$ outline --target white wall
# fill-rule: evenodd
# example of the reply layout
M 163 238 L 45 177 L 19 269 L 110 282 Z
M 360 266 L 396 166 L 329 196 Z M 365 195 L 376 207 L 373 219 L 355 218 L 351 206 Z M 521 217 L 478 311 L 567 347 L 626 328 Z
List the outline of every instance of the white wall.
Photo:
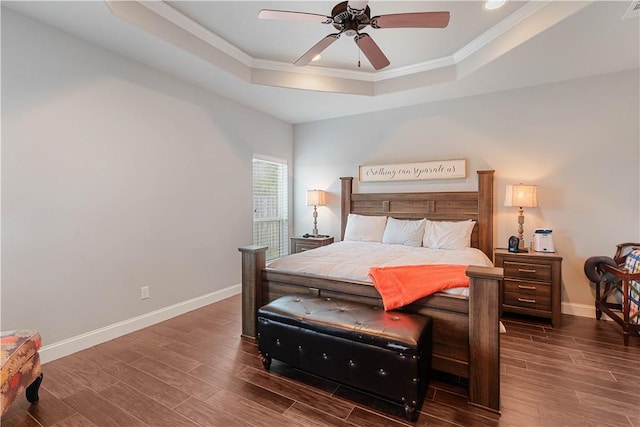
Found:
M 295 126 L 294 231 L 300 235 L 311 229 L 311 208 L 304 206 L 305 190 L 311 188 L 327 189 L 330 193 L 330 205 L 319 208 L 319 232 L 339 236 L 339 176 L 357 176 L 358 165 L 464 158 L 468 163 L 468 178 L 463 180 L 392 183 L 361 183 L 358 191 L 426 191 L 473 190 L 477 187 L 476 170 L 496 169 L 496 199 L 495 244 L 504 247 L 509 236 L 517 233 L 517 209 L 503 207 L 505 185 L 521 182 L 538 185 L 538 208 L 525 209 L 525 238 L 528 242 L 535 227 L 552 227 L 557 251 L 563 258 L 563 300 L 565 313 L 580 310 L 592 312 L 593 292 L 583 272 L 584 259 L 594 255 L 613 255 L 617 242 L 640 241 L 640 188 L 639 73 L 635 70 L 596 77 L 429 104 Z
M 37 328 L 47 345 L 236 285 L 240 282 L 240 254 L 236 248 L 252 243 L 252 157 L 254 153 L 292 160 L 293 126 L 207 93 L 197 88 L 3 8 L 2 24 L 2 329 Z M 150 285 L 150 299 L 140 301 L 140 286 Z

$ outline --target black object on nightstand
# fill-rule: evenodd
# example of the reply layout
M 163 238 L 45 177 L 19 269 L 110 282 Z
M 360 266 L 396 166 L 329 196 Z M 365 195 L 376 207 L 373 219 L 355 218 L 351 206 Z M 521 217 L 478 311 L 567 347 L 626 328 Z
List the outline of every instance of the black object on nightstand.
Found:
M 290 253 L 292 254 L 297 253 L 308 250 L 314 249 L 319 247 L 328 245 L 334 242 L 334 238 L 329 236 L 305 237 L 309 235 L 303 236 L 296 236 L 290 238 Z
M 504 278 L 501 290 L 501 306 L 503 311 L 551 319 L 553 327 L 559 327 L 561 323 L 561 279 L 562 257 L 556 253 L 528 252 L 513 253 L 506 249 L 496 248 L 494 252 L 494 266 L 504 268 Z

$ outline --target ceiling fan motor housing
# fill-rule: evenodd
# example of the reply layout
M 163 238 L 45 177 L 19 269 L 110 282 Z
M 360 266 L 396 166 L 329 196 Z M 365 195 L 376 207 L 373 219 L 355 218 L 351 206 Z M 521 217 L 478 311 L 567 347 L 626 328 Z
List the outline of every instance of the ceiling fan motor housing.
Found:
M 358 31 L 366 27 L 370 21 L 370 9 L 367 5 L 363 11 L 351 10 L 348 6 L 348 1 L 343 1 L 345 2 L 338 3 L 333 9 L 331 13 L 333 20 L 333 25 L 337 30 L 342 31 L 348 36 L 352 36 L 356 35 Z

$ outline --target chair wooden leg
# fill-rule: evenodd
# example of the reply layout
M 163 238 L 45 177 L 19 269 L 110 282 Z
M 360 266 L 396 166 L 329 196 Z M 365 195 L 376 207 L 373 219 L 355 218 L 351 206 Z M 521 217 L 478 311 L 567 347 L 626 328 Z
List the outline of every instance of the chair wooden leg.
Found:
M 599 307 L 600 299 L 600 282 L 596 282 L 595 286 L 596 288 L 595 306 L 596 314 L 596 319 L 600 321 L 602 314 L 602 312 Z
M 43 373 L 39 373 L 41 374 L 26 388 L 26 396 L 27 400 L 31 403 L 37 402 L 39 399 L 39 388 L 41 384 L 43 377 Z

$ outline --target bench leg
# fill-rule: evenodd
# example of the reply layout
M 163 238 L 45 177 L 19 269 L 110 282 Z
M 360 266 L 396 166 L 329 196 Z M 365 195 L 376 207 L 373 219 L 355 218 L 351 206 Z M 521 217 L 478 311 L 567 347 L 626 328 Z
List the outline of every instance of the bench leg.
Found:
M 271 365 L 272 359 L 271 357 L 267 355 L 263 355 L 262 357 L 262 361 L 263 365 L 266 370 L 269 370 Z
M 39 399 L 39 388 L 43 378 L 43 374 L 41 373 L 26 389 L 26 396 L 27 400 L 31 403 L 37 402 Z
M 415 405 L 413 401 L 412 403 L 405 403 L 404 407 L 405 415 L 405 416 L 407 420 L 412 422 L 416 420 L 417 418 L 418 413 L 416 405 Z

